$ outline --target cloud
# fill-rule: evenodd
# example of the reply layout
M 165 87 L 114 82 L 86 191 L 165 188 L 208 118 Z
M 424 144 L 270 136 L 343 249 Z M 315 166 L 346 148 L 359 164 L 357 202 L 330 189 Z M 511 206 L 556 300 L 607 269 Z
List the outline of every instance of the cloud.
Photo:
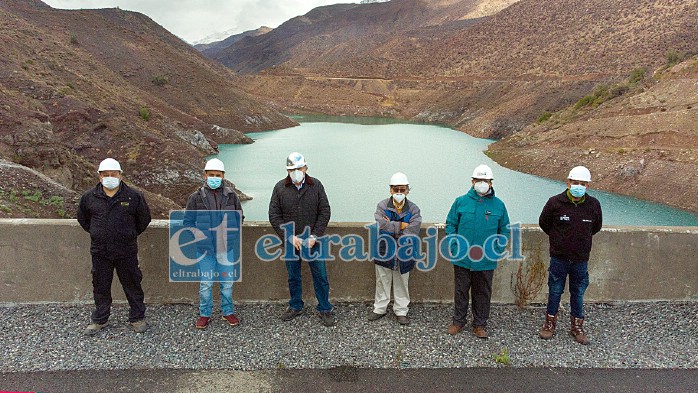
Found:
M 55 8 L 69 9 L 90 8 L 111 8 L 118 7 L 125 10 L 135 11 L 145 14 L 171 32 L 190 43 L 214 33 L 231 30 L 238 32 L 255 29 L 261 26 L 276 27 L 287 20 L 306 13 L 317 6 L 339 3 L 335 0 L 180 0 L 43 0 L 49 5 Z

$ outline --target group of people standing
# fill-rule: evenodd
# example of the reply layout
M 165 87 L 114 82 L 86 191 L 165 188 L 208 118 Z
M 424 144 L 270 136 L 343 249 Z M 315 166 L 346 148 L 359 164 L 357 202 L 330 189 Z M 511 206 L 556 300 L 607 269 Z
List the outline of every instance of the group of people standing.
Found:
M 143 194 L 123 183 L 121 165 L 110 157 L 100 163 L 98 170 L 100 182 L 82 196 L 78 211 L 78 222 L 91 236 L 92 272 L 95 307 L 85 334 L 94 335 L 106 326 L 110 315 L 112 271 L 116 270 L 130 306 L 129 321 L 136 332 L 146 332 L 144 296 L 141 284 L 142 275 L 138 265 L 136 238 L 148 227 L 150 213 Z M 602 227 L 602 212 L 598 200 L 587 193 L 592 176 L 587 168 L 578 165 L 569 172 L 566 190 L 548 200 L 539 218 L 539 224 L 550 240 L 549 294 L 544 324 L 538 333 L 541 338 L 550 339 L 554 335 L 561 298 L 568 275 L 571 309 L 571 334 L 581 345 L 589 342 L 583 327 L 583 296 L 589 282 L 587 266 L 593 237 Z M 295 258 L 285 258 L 290 296 L 288 307 L 279 318 L 288 322 L 303 313 L 301 270 L 304 246 L 311 250 L 319 248 L 318 239 L 325 234 L 331 215 L 330 205 L 322 183 L 308 174 L 308 165 L 303 154 L 294 151 L 286 159 L 287 176 L 274 185 L 269 205 L 269 221 L 282 242 L 292 244 Z M 482 246 L 490 236 L 499 235 L 509 239 L 509 220 L 506 204 L 494 194 L 492 169 L 486 165 L 480 165 L 473 170 L 469 191 L 455 200 L 447 216 L 445 233 L 462 235 L 471 246 Z M 490 314 L 493 275 L 499 261 L 467 251 L 463 257 L 452 261 L 454 269 L 454 313 L 447 334 L 456 335 L 467 325 L 468 309 L 472 307 L 472 333 L 479 338 L 488 338 L 487 324 Z M 375 321 L 385 316 L 393 292 L 393 312 L 399 325 L 409 325 L 409 276 L 417 261 L 402 258 L 397 254 L 387 258 L 375 259 L 375 296 L 373 308 L 366 319 Z M 378 202 L 374 216 L 381 234 L 397 239 L 406 235 L 419 235 L 422 220 L 419 207 L 409 199 L 410 183 L 403 172 L 392 174 L 388 185 L 389 197 Z M 235 191 L 225 184 L 225 165 L 215 157 L 207 162 L 203 172 L 203 184 L 187 199 L 186 210 L 239 211 L 244 220 L 241 203 Z M 321 323 L 327 327 L 335 324 L 333 307 L 329 300 L 329 283 L 324 260 L 308 260 Z M 213 307 L 212 294 L 213 281 L 201 281 L 199 315 L 195 323 L 196 329 L 204 329 L 210 324 Z M 241 323 L 234 311 L 231 282 L 220 282 L 222 320 L 232 326 Z M 293 222 L 295 232 L 287 237 L 284 227 Z M 507 245 L 498 242 L 499 254 Z M 385 254 L 380 243 L 379 256 Z

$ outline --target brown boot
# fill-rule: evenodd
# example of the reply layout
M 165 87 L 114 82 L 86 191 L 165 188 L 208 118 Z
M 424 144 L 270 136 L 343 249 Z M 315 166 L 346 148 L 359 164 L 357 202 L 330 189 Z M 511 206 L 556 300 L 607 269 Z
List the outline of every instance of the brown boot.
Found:
M 579 343 L 585 345 L 589 344 L 589 341 L 583 329 L 583 318 L 576 318 L 573 316 L 571 316 L 571 328 L 570 333 L 575 339 Z
M 543 339 L 551 339 L 554 334 L 556 326 L 556 315 L 551 315 L 546 313 L 546 319 L 544 324 L 539 332 L 539 337 Z

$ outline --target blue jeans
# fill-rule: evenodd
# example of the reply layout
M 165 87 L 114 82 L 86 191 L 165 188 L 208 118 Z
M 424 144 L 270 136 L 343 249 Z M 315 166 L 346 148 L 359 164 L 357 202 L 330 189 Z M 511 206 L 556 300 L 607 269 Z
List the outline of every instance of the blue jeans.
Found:
M 200 284 L 200 288 L 199 292 L 200 296 L 200 303 L 199 310 L 200 316 L 211 317 L 213 305 L 212 293 L 212 289 L 214 282 L 208 281 L 202 281 Z M 234 307 L 232 299 L 233 282 L 220 282 L 220 288 L 221 308 L 223 316 L 234 314 Z
M 569 286 L 571 315 L 577 318 L 583 318 L 583 298 L 585 291 L 589 284 L 588 265 L 588 261 L 575 262 L 551 257 L 550 264 L 548 281 L 549 293 L 547 307 L 547 313 L 550 315 L 556 315 L 560 305 L 561 297 L 564 292 L 565 284 L 567 276 L 569 275 Z
M 199 315 L 205 317 L 211 317 L 213 305 L 212 293 L 213 281 L 201 281 L 199 290 L 200 298 L 200 306 Z M 232 297 L 233 282 L 226 282 L 220 281 L 220 288 L 221 310 L 223 316 L 234 314 L 234 309 Z M 212 257 L 206 257 L 201 260 L 199 268 L 204 272 L 214 272 L 216 268 L 216 260 Z
M 332 310 L 332 306 L 329 301 L 329 284 L 326 271 L 326 266 L 324 261 L 308 261 L 310 267 L 313 280 L 315 295 L 318 301 L 317 311 L 322 312 L 328 312 Z M 290 296 L 289 307 L 294 310 L 302 310 L 304 306 L 302 294 L 301 261 L 300 258 L 295 261 L 286 261 L 286 266 L 288 274 L 288 281 Z

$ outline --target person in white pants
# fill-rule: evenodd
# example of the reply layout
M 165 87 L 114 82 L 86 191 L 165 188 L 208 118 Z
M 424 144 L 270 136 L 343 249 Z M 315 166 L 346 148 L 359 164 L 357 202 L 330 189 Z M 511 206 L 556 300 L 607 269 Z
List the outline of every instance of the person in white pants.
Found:
M 401 325 L 406 325 L 410 323 L 408 316 L 410 298 L 408 285 L 409 273 L 415 266 L 416 260 L 402 260 L 398 258 L 397 249 L 388 246 L 386 241 L 379 240 L 377 245 L 377 256 L 374 260 L 376 273 L 376 286 L 374 307 L 368 318 L 372 322 L 386 315 L 390 300 L 391 286 L 394 296 L 393 311 Z M 406 198 L 409 193 L 409 181 L 404 173 L 398 172 L 391 177 L 389 190 L 392 196 L 379 202 L 374 216 L 381 234 L 378 238 L 389 236 L 395 240 L 395 245 L 400 237 L 408 235 L 419 236 L 422 219 L 418 206 Z

